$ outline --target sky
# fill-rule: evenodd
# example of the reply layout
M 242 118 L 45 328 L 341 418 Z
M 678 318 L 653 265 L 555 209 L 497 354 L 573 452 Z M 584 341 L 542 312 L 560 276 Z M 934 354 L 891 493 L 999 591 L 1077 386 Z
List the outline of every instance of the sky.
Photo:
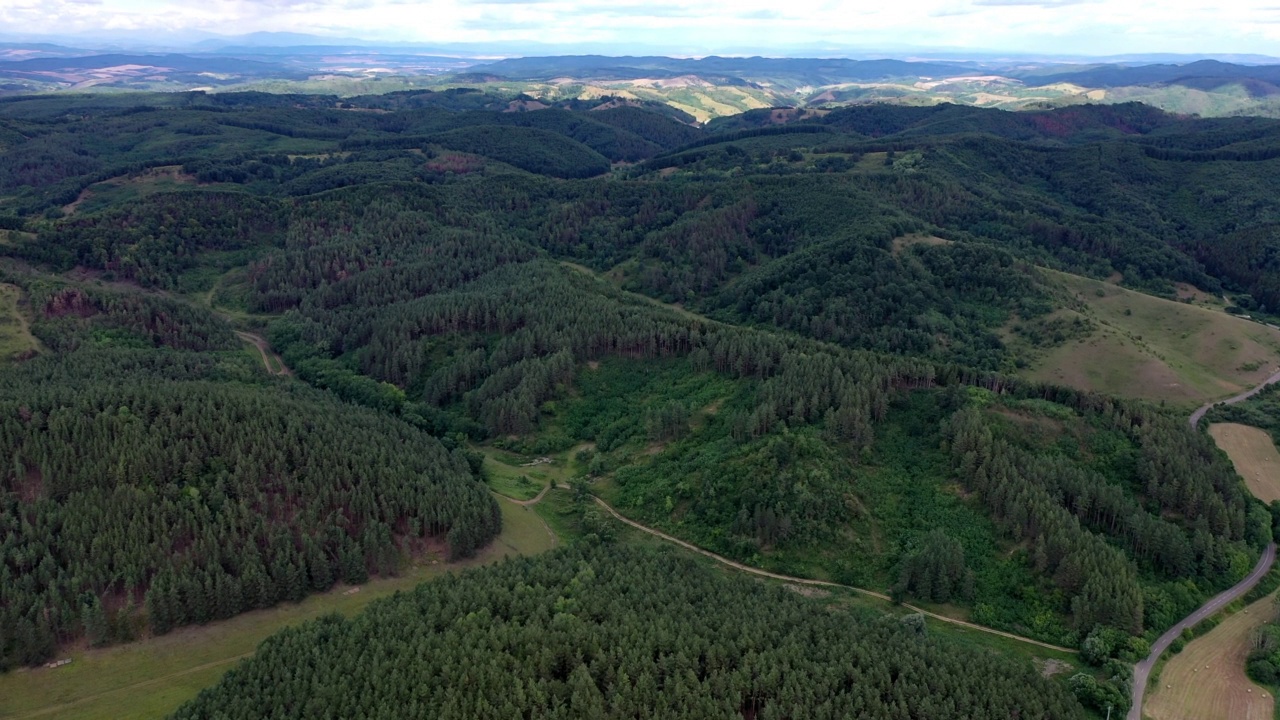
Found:
M 1280 0 L 901 0 L 847 1 L 819 0 L 507 0 L 0 0 L 0 35 L 117 35 L 178 43 L 211 35 L 240 35 L 259 31 L 307 33 L 338 38 L 447 44 L 474 43 L 495 47 L 541 43 L 567 49 L 586 46 L 596 52 L 616 48 L 614 55 L 646 49 L 673 54 L 791 54 L 804 49 L 852 52 L 861 49 L 962 49 L 1000 52 L 1105 55 L 1128 53 L 1237 53 L 1280 54 Z

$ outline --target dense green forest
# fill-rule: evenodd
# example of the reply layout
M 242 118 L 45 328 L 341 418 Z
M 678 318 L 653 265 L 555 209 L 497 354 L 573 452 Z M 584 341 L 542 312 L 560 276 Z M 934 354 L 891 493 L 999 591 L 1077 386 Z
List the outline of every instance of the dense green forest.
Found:
M 610 548 L 558 552 L 541 558 L 515 561 L 422 585 L 414 592 L 380 602 L 355 619 L 329 617 L 275 636 L 249 661 L 176 713 L 175 718 L 441 717 L 446 718 L 504 717 L 593 718 L 651 717 L 980 718 L 1083 718 L 1083 712 L 1065 690 L 1026 665 L 929 638 L 919 615 L 902 621 L 835 607 L 737 576 L 727 577 L 698 564 L 651 551 Z
M 32 331 L 55 353 L 0 372 L 0 443 L 9 464 L 0 481 L 0 666 L 45 661 L 62 640 L 84 633 L 93 645 L 131 639 L 141 631 L 138 610 L 156 635 L 183 624 L 201 623 L 328 589 L 336 582 L 361 583 L 370 573 L 395 574 L 405 553 L 435 537 L 459 558 L 486 544 L 502 526 L 495 502 L 476 479 L 474 459 L 399 420 L 340 402 L 303 386 L 270 381 L 240 347 L 224 322 L 190 306 L 143 295 L 88 291 L 35 280 L 24 284 L 40 315 Z
M 38 348 L 0 375 L 0 440 L 10 452 L 0 523 L 0 662 L 35 663 L 79 635 L 98 643 L 230 615 L 397 568 L 405 556 L 431 547 L 464 557 L 499 532 L 499 513 L 479 477 L 478 445 L 532 455 L 578 450 L 583 485 L 631 516 L 740 561 L 959 608 L 976 622 L 1063 645 L 1092 641 L 1112 680 L 1079 692 L 1088 702 L 1120 692 L 1121 670 L 1160 631 L 1245 573 L 1271 537 L 1271 519 L 1205 436 L 1187 428 L 1182 410 L 1026 381 L 1012 374 L 1028 360 L 1008 328 L 1048 319 L 1063 302 L 1037 266 L 1060 268 L 1167 295 L 1178 281 L 1230 295 L 1240 311 L 1262 314 L 1280 306 L 1269 271 L 1280 125 L 1251 119 L 1197 121 L 1130 104 L 1014 114 L 968 108 L 853 107 L 781 127 L 750 116 L 725 129 L 692 127 L 673 114 L 604 100 L 526 112 L 501 112 L 479 93 L 418 93 L 347 99 L 251 94 L 7 98 L 0 101 L 0 254 Z M 232 330 L 261 332 L 297 379 L 270 378 Z

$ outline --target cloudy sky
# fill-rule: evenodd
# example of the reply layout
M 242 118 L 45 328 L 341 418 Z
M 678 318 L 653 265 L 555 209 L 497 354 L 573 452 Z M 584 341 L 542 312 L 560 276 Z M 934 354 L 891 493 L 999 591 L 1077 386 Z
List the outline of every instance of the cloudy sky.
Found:
M 622 52 L 646 48 L 688 54 L 752 51 L 767 54 L 807 47 L 856 49 L 955 48 L 1018 52 L 1096 54 L 1169 52 L 1280 54 L 1280 0 L 873 0 L 704 0 L 696 3 L 679 0 L 0 0 L 0 34 L 41 34 L 146 32 L 148 37 L 181 39 L 204 34 L 236 35 L 259 31 L 281 31 L 382 40 L 498 45 L 537 42 L 563 46 L 610 44 Z

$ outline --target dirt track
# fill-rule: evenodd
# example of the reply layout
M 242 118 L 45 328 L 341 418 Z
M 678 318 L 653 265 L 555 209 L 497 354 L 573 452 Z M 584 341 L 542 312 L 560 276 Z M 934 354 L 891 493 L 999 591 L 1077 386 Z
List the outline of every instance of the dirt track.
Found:
M 627 525 L 715 560 L 720 563 L 738 570 L 752 574 L 802 585 L 847 589 L 865 595 L 887 601 L 892 601 L 890 597 L 882 593 L 836 583 L 796 577 L 766 571 L 736 562 L 634 521 L 620 514 L 599 497 L 592 496 L 595 502 L 617 519 Z M 940 621 L 977 630 L 1064 653 L 1073 654 L 1077 651 L 960 620 L 939 615 L 905 603 L 904 607 Z
M 240 331 L 234 331 L 238 338 L 255 346 L 260 353 L 265 368 L 270 374 L 285 376 L 292 376 L 293 374 L 280 357 L 274 353 L 265 338 L 251 333 Z M 272 360 L 278 364 L 278 370 L 273 367 Z

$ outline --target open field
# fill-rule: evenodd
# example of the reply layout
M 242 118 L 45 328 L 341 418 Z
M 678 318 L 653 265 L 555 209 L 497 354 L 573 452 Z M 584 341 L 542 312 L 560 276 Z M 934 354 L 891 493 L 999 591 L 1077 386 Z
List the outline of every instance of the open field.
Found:
M 10 360 L 39 349 L 39 343 L 31 333 L 28 324 L 19 307 L 21 292 L 18 287 L 8 284 L 0 284 L 0 362 Z
M 79 649 L 58 657 L 71 657 L 72 664 L 55 669 L 20 670 L 0 676 L 0 719 L 47 718 L 75 720 L 163 717 L 218 679 L 240 659 L 252 653 L 263 639 L 283 628 L 330 613 L 355 614 L 375 599 L 411 588 L 451 570 L 492 562 L 510 555 L 539 553 L 551 548 L 556 540 L 535 512 L 503 500 L 504 532 L 475 559 L 456 564 L 432 563 L 428 558 L 407 570 L 401 577 L 373 580 L 349 595 L 351 588 L 340 586 L 325 594 L 310 597 L 302 602 L 244 614 L 226 621 L 181 629 L 163 636 L 100 650 Z
M 192 176 L 183 173 L 179 165 L 152 168 L 141 173 L 116 177 L 97 183 L 82 191 L 76 200 L 62 208 L 64 214 L 71 215 L 81 212 L 89 212 L 159 192 L 173 191 L 196 183 L 196 179 Z
M 1274 700 L 1266 690 L 1250 681 L 1245 673 L 1245 660 L 1249 650 L 1250 637 L 1255 628 L 1275 618 L 1275 592 L 1229 617 L 1208 633 L 1190 642 L 1181 653 L 1173 656 L 1165 666 L 1160 678 L 1145 704 L 1144 715 L 1154 720 L 1271 720 L 1274 712 Z
M 574 455 L 586 445 L 581 445 L 566 451 L 553 454 L 544 458 L 523 456 L 491 447 L 480 448 L 485 457 L 484 464 L 485 477 L 492 491 L 519 501 L 533 500 L 553 479 L 563 486 L 573 475 Z M 537 462 L 546 458 L 551 462 Z
M 1084 317 L 1096 326 L 1092 333 L 1048 350 L 1035 360 L 1028 374 L 1033 378 L 1116 395 L 1191 405 L 1230 395 L 1261 382 L 1280 366 L 1280 330 L 1230 315 L 1206 305 L 1176 302 L 1124 289 L 1113 284 L 1046 270 L 1048 278 L 1061 286 L 1077 304 L 1077 309 L 1058 311 L 1065 318 Z
M 1251 493 L 1268 504 L 1275 500 L 1280 500 L 1280 454 L 1271 436 L 1259 428 L 1233 423 L 1218 423 L 1210 426 L 1208 431 L 1220 448 L 1227 453 L 1244 479 Z

